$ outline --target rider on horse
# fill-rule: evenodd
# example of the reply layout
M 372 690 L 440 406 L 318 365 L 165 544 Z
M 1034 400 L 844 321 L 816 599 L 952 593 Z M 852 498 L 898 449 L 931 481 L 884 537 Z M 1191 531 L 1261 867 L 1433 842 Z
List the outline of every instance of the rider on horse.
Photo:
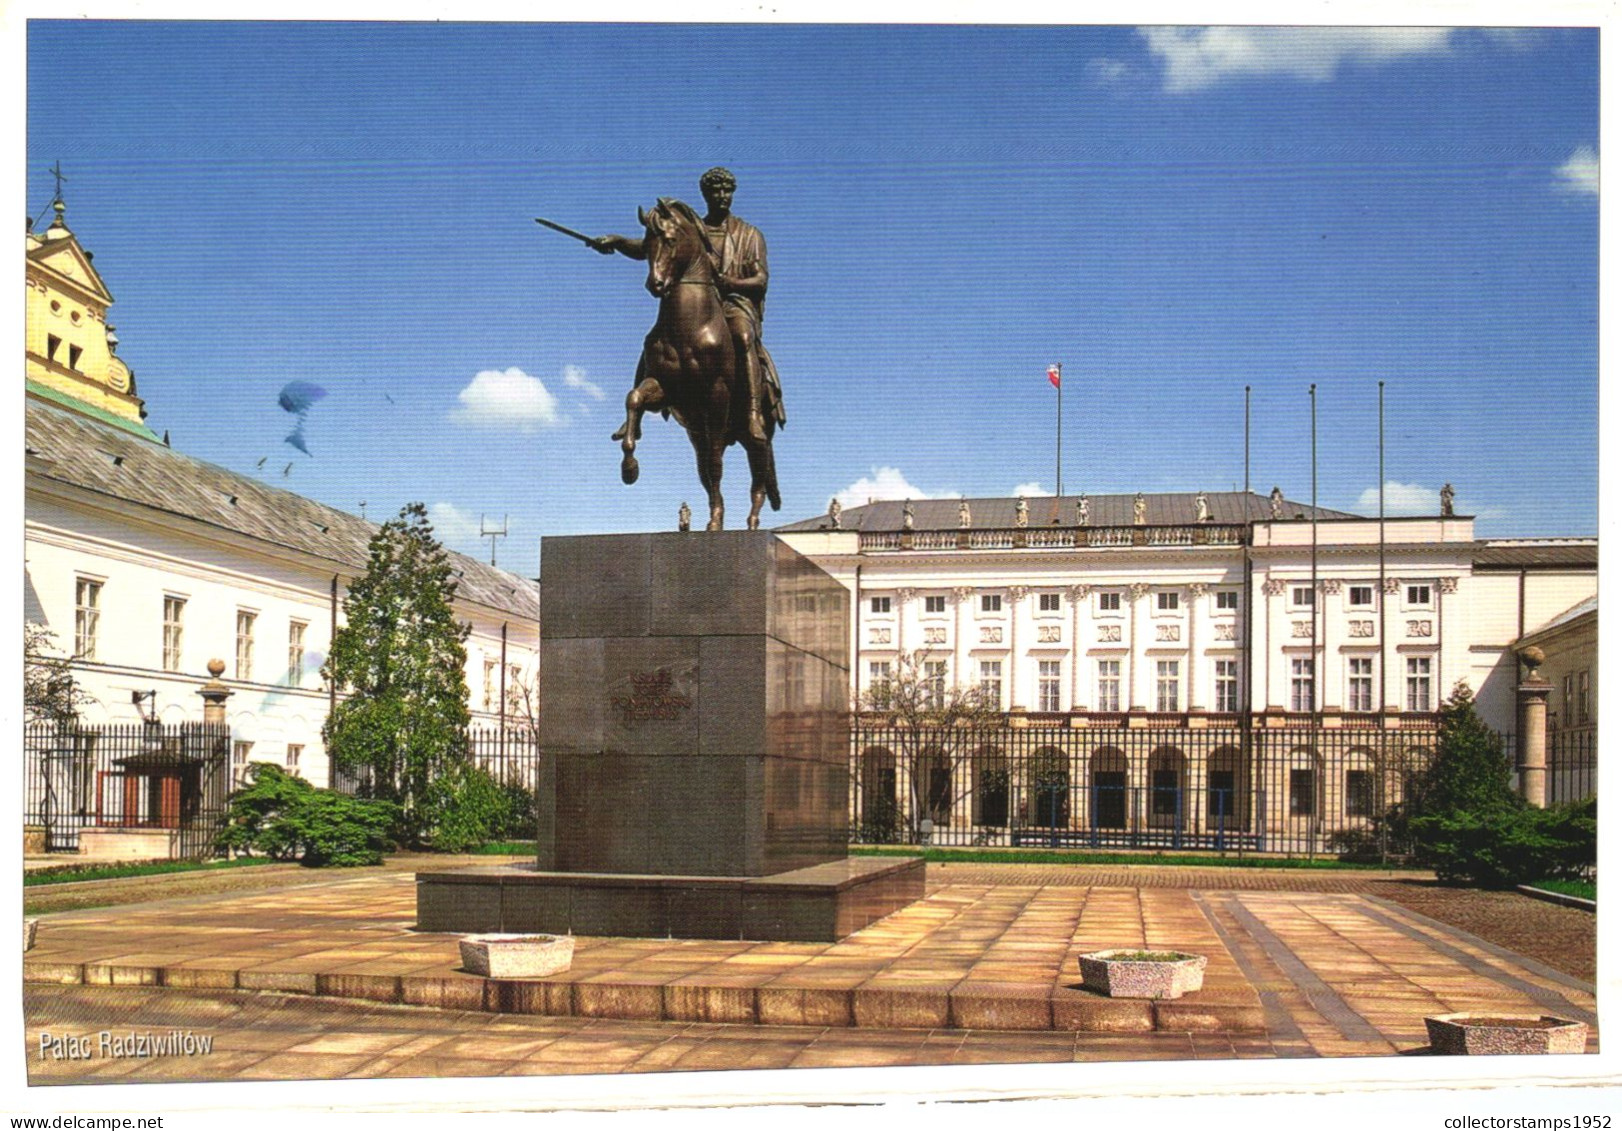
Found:
M 770 398 L 770 409 L 779 427 L 786 422 L 779 379 L 773 362 L 760 337 L 768 278 L 766 244 L 759 230 L 731 213 L 731 203 L 737 180 L 727 169 L 716 166 L 702 175 L 699 185 L 709 211 L 702 219 L 711 244 L 720 255 L 719 282 L 728 327 L 747 386 L 749 410 L 746 427 L 750 438 L 763 443 L 767 438 L 762 415 L 763 389 Z M 608 234 L 590 244 L 603 255 L 618 252 L 638 261 L 646 258 L 642 240 Z

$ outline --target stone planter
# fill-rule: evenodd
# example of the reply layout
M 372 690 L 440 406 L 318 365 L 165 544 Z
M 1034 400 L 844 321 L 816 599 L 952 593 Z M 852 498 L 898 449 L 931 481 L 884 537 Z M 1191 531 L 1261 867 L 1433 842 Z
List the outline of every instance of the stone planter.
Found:
M 1202 986 L 1207 957 L 1169 951 L 1147 951 L 1139 949 L 1119 949 L 1096 952 L 1080 956 L 1079 962 L 1085 988 L 1106 996 L 1124 998 L 1173 999 L 1198 991 Z
M 463 967 L 471 973 L 497 979 L 538 978 L 567 971 L 571 966 L 575 937 L 540 934 L 484 934 L 466 936 L 459 941 Z
M 1464 1013 L 1455 1013 L 1425 1018 L 1426 1025 L 1433 1053 L 1444 1055 L 1542 1054 L 1579 1054 L 1585 1051 L 1588 1029 L 1586 1023 L 1550 1016 L 1500 1016 Z
M 36 939 L 38 922 L 37 918 L 25 918 L 23 931 L 24 947 L 25 952 L 33 947 Z

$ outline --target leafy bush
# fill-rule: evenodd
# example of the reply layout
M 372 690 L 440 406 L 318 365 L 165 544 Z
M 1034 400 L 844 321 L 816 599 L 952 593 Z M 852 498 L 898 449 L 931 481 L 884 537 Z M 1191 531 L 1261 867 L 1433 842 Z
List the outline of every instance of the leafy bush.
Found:
M 485 770 L 464 764 L 451 766 L 429 784 L 423 798 L 422 810 L 427 828 L 426 842 L 437 851 L 461 852 L 498 838 L 510 835 L 509 830 L 517 823 L 522 811 L 515 812 L 515 793 L 497 783 Z
M 261 853 L 277 860 L 296 860 L 309 867 L 374 865 L 381 862 L 383 851 L 392 846 L 391 833 L 400 816 L 398 807 L 386 801 L 366 800 L 315 787 L 271 763 L 254 763 L 250 768 L 252 784 L 231 794 L 226 825 L 217 838 L 217 845 L 245 853 Z
M 1580 877 L 1594 865 L 1597 822 L 1595 801 L 1543 810 L 1528 807 L 1495 809 L 1484 812 L 1461 812 L 1417 818 L 1412 823 L 1423 861 L 1434 868 L 1441 881 L 1502 888 L 1539 879 Z

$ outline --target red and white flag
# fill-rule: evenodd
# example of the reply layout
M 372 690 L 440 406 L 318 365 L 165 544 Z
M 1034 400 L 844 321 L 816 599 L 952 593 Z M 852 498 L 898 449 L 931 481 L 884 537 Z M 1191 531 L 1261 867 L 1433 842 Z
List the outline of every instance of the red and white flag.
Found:
M 1047 376 L 1052 386 L 1058 389 L 1061 385 L 1061 365 L 1056 363 L 1048 367 L 1047 372 Z

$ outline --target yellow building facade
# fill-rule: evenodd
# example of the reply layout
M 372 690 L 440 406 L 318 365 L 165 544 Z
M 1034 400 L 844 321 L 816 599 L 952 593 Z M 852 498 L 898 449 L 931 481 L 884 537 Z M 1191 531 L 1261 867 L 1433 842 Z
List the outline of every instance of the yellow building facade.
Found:
M 25 373 L 28 395 L 74 408 L 147 439 L 155 438 L 143 422 L 146 414 L 142 399 L 137 395 L 132 370 L 116 355 L 117 337 L 106 316 L 113 299 L 88 254 L 65 224 L 63 201 L 54 201 L 55 219 L 44 232 L 28 231 L 26 249 L 26 322 Z

